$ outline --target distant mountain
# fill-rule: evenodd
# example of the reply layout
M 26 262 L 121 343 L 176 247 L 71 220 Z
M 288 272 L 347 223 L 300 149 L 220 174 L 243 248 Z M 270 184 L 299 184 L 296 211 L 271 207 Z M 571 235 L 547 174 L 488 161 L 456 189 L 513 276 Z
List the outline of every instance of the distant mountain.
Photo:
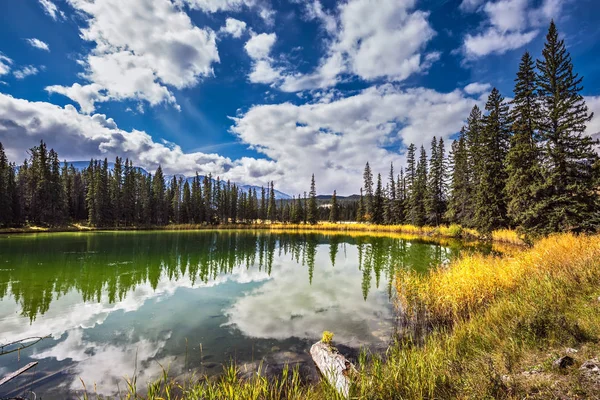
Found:
M 358 200 L 360 199 L 360 195 L 356 194 L 352 194 L 354 195 L 346 196 L 342 196 L 336 195 L 336 197 L 338 201 L 343 200 L 351 201 Z M 319 200 L 325 200 L 330 201 L 332 197 L 332 195 L 318 195 L 317 198 Z
M 261 194 L 261 187 L 259 186 L 248 185 L 242 183 L 232 182 L 232 184 L 235 183 L 240 191 L 247 193 L 251 190 L 256 190 L 259 198 Z M 89 161 L 68 161 L 67 163 L 74 166 L 74 168 L 80 171 L 86 169 L 89 165 Z M 174 175 L 165 175 L 165 180 L 168 185 L 173 177 L 181 178 L 191 184 L 194 178 L 195 177 L 187 177 L 180 174 Z M 291 199 L 291 196 L 285 193 L 275 190 L 275 198 L 278 200 L 282 200 Z M 135 167 L 138 171 L 145 175 L 149 175 L 149 173 L 144 169 L 140 167 Z M 114 168 L 114 162 L 108 162 L 108 168 L 111 172 Z M 204 175 L 200 175 L 201 182 L 204 178 Z M 226 185 L 226 182 L 221 182 L 222 186 Z M 213 183 L 217 180 L 212 179 Z

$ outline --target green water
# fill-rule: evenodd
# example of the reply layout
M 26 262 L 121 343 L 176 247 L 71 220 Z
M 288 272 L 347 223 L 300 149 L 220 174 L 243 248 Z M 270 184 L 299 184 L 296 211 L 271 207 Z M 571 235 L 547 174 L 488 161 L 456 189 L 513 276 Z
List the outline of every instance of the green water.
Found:
M 196 232 L 98 232 L 0 236 L 0 344 L 28 337 L 49 337 L 21 351 L 0 356 L 0 378 L 32 361 L 40 362 L 34 369 L 0 388 L 0 397 L 34 391 L 38 398 L 54 399 L 76 398 L 82 389 L 81 380 L 101 394 L 111 395 L 124 386 L 123 377 L 136 375 L 139 386 L 158 376 L 162 366 L 170 366 L 170 373 L 175 376 L 191 372 L 215 374 L 222 370 L 221 364 L 233 359 L 240 363 L 274 356 L 306 359 L 307 351 L 324 330 L 334 331 L 336 342 L 352 347 L 384 347 L 391 337 L 394 320 L 392 303 L 394 271 L 398 268 L 411 268 L 421 271 L 454 257 L 461 251 L 459 243 L 450 247 L 390 238 L 238 231 L 200 231 Z

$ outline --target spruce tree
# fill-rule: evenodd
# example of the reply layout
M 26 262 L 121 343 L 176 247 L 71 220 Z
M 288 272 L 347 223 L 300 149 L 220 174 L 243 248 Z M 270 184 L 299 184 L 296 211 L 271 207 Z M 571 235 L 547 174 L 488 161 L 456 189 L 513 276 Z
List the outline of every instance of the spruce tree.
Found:
M 390 171 L 388 179 L 388 183 L 386 192 L 387 194 L 385 201 L 384 223 L 389 224 L 394 224 L 396 221 L 396 186 L 393 166 L 393 162 L 390 166 Z
M 404 174 L 404 169 L 400 168 L 400 173 L 397 178 L 396 189 L 396 198 L 395 205 L 393 213 L 394 213 L 395 223 L 401 224 L 405 222 L 406 218 L 406 202 L 407 198 L 406 181 Z
M 271 223 L 275 222 L 277 218 L 277 209 L 276 205 L 274 189 L 274 184 L 272 180 L 270 183 L 269 198 L 267 214 L 268 214 L 268 219 L 269 219 Z
M 361 222 L 365 221 L 365 216 L 366 210 L 363 192 L 363 188 L 361 186 L 360 191 L 359 203 L 358 205 L 356 218 L 357 222 Z
M 185 180 L 183 187 L 183 193 L 181 209 L 181 219 L 182 223 L 188 224 L 192 222 L 192 208 L 191 193 L 190 186 L 188 180 Z
M 544 217 L 533 229 L 540 233 L 563 231 L 590 231 L 600 224 L 598 209 L 600 202 L 596 185 L 597 179 L 594 164 L 598 163 L 598 156 L 594 149 L 594 141 L 585 134 L 586 125 L 594 115 L 588 111 L 582 94 L 582 77 L 574 73 L 570 55 L 566 48 L 564 40 L 560 39 L 555 24 L 551 21 L 544 48 L 542 52 L 543 58 L 537 61 L 537 81 L 539 101 L 541 109 L 538 127 L 542 144 L 542 160 L 544 164 L 545 176 L 540 198 L 535 212 Z
M 339 219 L 339 212 L 337 200 L 336 190 L 334 190 L 333 193 L 331 200 L 330 216 L 329 218 L 330 222 L 336 223 Z
M 505 191 L 506 179 L 505 160 L 509 149 L 510 131 L 510 123 L 508 113 L 508 107 L 498 90 L 494 88 L 490 94 L 485 108 L 488 114 L 483 118 L 483 126 L 479 134 L 479 142 L 478 155 L 481 159 L 475 170 L 478 177 L 475 185 L 474 223 L 476 228 L 483 233 L 490 233 L 494 230 L 506 226 L 506 202 Z
M 382 184 L 381 174 L 378 175 L 376 190 L 373 196 L 372 213 L 371 217 L 371 221 L 375 224 L 383 224 L 384 220 L 384 194 Z
M 316 196 L 316 188 L 314 174 L 312 174 L 311 181 L 309 196 L 309 200 L 307 212 L 307 219 L 308 223 L 313 224 L 313 225 L 317 223 L 319 218 L 318 214 L 318 210 Z
M 160 225 L 164 225 L 168 223 L 168 200 L 165 196 L 165 183 L 164 176 L 161 165 L 159 165 L 154 176 L 152 180 L 152 191 L 154 198 L 153 213 L 154 211 L 153 219 L 154 223 Z
M 532 58 L 527 51 L 521 59 L 515 83 L 513 106 L 511 113 L 512 128 L 511 145 L 506 159 L 507 179 L 506 185 L 507 207 L 507 215 L 514 226 L 530 234 L 533 228 L 541 222 L 540 216 L 536 210 L 543 181 L 543 175 L 540 160 L 539 137 L 537 133 L 537 121 L 540 115 L 538 105 L 536 101 L 536 75 Z
M 405 171 L 405 175 L 407 192 L 407 196 L 410 197 L 410 193 L 412 192 L 415 181 L 416 175 L 416 149 L 415 145 L 411 143 L 407 149 L 407 165 Z
M 370 167 L 369 163 L 367 161 L 364 171 L 363 175 L 364 187 L 364 194 L 365 198 L 364 202 L 365 208 L 365 212 L 363 216 L 363 220 L 370 221 L 371 219 L 371 215 L 373 211 L 372 209 L 373 205 L 373 174 Z
M 440 225 L 443 221 L 443 217 L 446 209 L 445 186 L 445 153 L 443 139 L 440 137 L 439 143 L 434 136 L 431 145 L 431 151 L 429 165 L 429 174 L 427 186 L 426 211 L 426 218 L 428 223 L 435 226 Z
M 9 170 L 10 166 L 2 144 L 0 141 L 0 227 L 5 227 L 11 225 L 13 217 L 12 202 L 12 194 L 9 189 L 9 177 L 10 173 Z
M 425 198 L 427 191 L 427 156 L 424 147 L 421 145 L 420 156 L 415 169 L 415 174 L 410 193 L 408 212 L 408 218 L 410 223 L 416 226 L 423 226 L 426 222 Z

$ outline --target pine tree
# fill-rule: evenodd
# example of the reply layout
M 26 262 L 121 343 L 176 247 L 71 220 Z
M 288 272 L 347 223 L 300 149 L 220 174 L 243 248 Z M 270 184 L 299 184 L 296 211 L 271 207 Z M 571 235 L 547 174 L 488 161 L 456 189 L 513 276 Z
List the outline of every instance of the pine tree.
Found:
M 168 202 L 165 195 L 165 183 L 164 176 L 161 165 L 159 165 L 152 180 L 152 191 L 154 199 L 153 210 L 154 213 L 153 218 L 154 223 L 158 225 L 164 225 L 168 223 Z
M 261 197 L 260 214 L 260 218 L 263 222 L 267 217 L 267 213 L 266 196 L 266 192 L 264 186 L 262 186 L 261 189 Z
M 416 177 L 416 149 L 415 145 L 411 143 L 407 149 L 407 165 L 405 171 L 405 175 L 407 191 L 407 196 L 410 198 L 412 192 Z
M 541 222 L 536 207 L 539 202 L 540 191 L 543 183 L 543 175 L 540 160 L 539 137 L 537 133 L 537 121 L 540 115 L 538 105 L 536 101 L 536 77 L 532 58 L 527 51 L 521 59 L 521 61 L 515 82 L 513 108 L 511 112 L 512 130 L 511 145 L 506 160 L 507 171 L 506 194 L 508 200 L 507 207 L 507 215 L 513 224 L 529 234 L 533 228 Z
M 400 173 L 397 177 L 396 190 L 396 198 L 394 210 L 395 222 L 399 224 L 404 223 L 406 219 L 406 202 L 407 198 L 406 181 L 404 174 L 404 169 L 400 168 Z
M 471 207 L 472 200 L 471 198 L 472 192 L 469 177 L 470 175 L 469 170 L 470 166 L 469 163 L 465 129 L 463 127 L 458 139 L 453 142 L 449 157 L 449 161 L 451 173 L 450 193 L 446 217 L 450 222 L 459 224 L 463 226 L 470 226 L 472 212 Z
M 588 110 L 581 92 L 583 78 L 574 73 L 571 58 L 562 39 L 560 39 L 553 20 L 549 28 L 543 52 L 543 59 L 537 61 L 537 82 L 539 99 L 541 110 L 538 127 L 542 143 L 542 160 L 544 164 L 545 178 L 539 202 L 535 212 L 544 217 L 533 229 L 540 233 L 563 231 L 589 231 L 598 225 L 600 216 L 597 211 L 600 206 L 599 196 L 596 186 L 597 178 L 594 164 L 598 163 L 598 154 L 593 150 L 594 140 L 584 134 L 586 126 L 593 116 Z
M 395 211 L 396 205 L 396 186 L 393 165 L 391 162 L 390 170 L 387 187 L 386 191 L 387 195 L 385 202 L 384 220 L 386 224 L 394 224 L 396 221 L 396 215 Z
M 364 170 L 363 177 L 364 182 L 365 208 L 365 213 L 362 218 L 366 221 L 370 221 L 373 210 L 372 211 L 373 203 L 373 175 L 369 163 L 367 162 Z
M 209 223 L 209 224 L 213 223 L 213 193 L 212 174 L 210 173 L 204 177 L 203 182 L 203 203 L 202 201 L 204 216 L 204 222 Z
M 181 210 L 181 219 L 182 223 L 188 224 L 192 222 L 192 206 L 191 193 L 190 186 L 188 180 L 185 180 L 183 187 L 183 192 Z
M 446 172 L 445 167 L 445 153 L 443 140 L 440 136 L 439 143 L 434 136 L 431 145 L 431 149 L 429 174 L 427 188 L 426 206 L 427 222 L 431 225 L 435 226 L 440 225 L 443 221 L 443 217 L 446 210 L 446 205 L 445 190 L 446 180 L 445 176 Z
M 318 214 L 318 210 L 316 196 L 316 190 L 314 174 L 312 174 L 311 181 L 308 206 L 307 213 L 307 222 L 313 225 L 317 223 L 319 218 Z
M 410 223 L 416 226 L 423 226 L 426 222 L 425 200 L 427 189 L 427 156 L 424 147 L 421 146 L 420 156 L 415 169 L 415 175 L 411 189 L 409 200 L 408 217 Z
M 339 219 L 339 212 L 337 200 L 336 190 L 334 190 L 333 193 L 331 200 L 330 216 L 329 218 L 330 222 L 336 223 Z
M 118 226 L 123 218 L 123 192 L 123 177 L 122 160 L 120 157 L 116 157 L 114 167 L 112 173 L 110 185 L 110 190 L 111 206 L 113 210 L 113 214 L 112 216 L 114 224 Z
M 373 197 L 372 212 L 371 221 L 375 224 L 384 224 L 384 196 L 382 184 L 381 174 L 378 174 L 377 184 L 375 193 Z
M 95 193 L 96 185 L 95 181 L 96 179 L 96 175 L 97 163 L 91 160 L 89 165 L 86 171 L 86 202 L 88 213 L 88 224 L 91 226 L 95 226 L 97 223 L 97 218 L 98 214 L 96 208 L 96 198 Z
M 277 217 L 277 209 L 276 205 L 274 189 L 274 184 L 272 180 L 270 183 L 269 198 L 267 214 L 268 214 L 268 219 L 269 219 L 271 223 L 276 221 Z
M 10 226 L 13 220 L 12 199 L 12 194 L 9 188 L 9 177 L 10 173 L 9 170 L 10 166 L 2 144 L 0 141 L 0 227 Z
M 505 160 L 509 149 L 510 131 L 510 123 L 508 115 L 508 107 L 498 90 L 494 88 L 490 94 L 485 108 L 488 114 L 483 118 L 483 126 L 479 134 L 479 142 L 478 155 L 481 159 L 476 168 L 476 172 L 478 177 L 475 188 L 474 226 L 482 233 L 490 233 L 494 230 L 506 226 L 506 204 L 505 191 L 506 179 Z
M 360 194 L 356 218 L 357 222 L 364 222 L 365 220 L 366 209 L 365 204 L 363 192 L 363 188 L 361 186 L 360 190 Z

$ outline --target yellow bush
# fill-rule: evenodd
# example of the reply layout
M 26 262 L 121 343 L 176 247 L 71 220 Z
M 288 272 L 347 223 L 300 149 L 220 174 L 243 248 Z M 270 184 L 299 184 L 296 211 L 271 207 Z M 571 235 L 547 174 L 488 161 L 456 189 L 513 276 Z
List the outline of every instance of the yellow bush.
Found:
M 513 291 L 527 280 L 538 280 L 544 277 L 550 277 L 558 281 L 565 280 L 580 282 L 589 279 L 596 270 L 592 271 L 592 267 L 598 268 L 600 257 L 600 236 L 576 236 L 572 234 L 562 234 L 548 237 L 539 241 L 532 249 L 524 250 L 511 257 L 500 258 L 496 256 L 468 255 L 455 261 L 448 266 L 440 266 L 422 277 L 406 271 L 401 271 L 398 275 L 396 284 L 399 295 L 400 306 L 408 312 L 419 306 L 425 307 L 431 318 L 439 321 L 452 322 L 471 316 L 475 311 L 484 307 L 496 298 L 499 294 Z

